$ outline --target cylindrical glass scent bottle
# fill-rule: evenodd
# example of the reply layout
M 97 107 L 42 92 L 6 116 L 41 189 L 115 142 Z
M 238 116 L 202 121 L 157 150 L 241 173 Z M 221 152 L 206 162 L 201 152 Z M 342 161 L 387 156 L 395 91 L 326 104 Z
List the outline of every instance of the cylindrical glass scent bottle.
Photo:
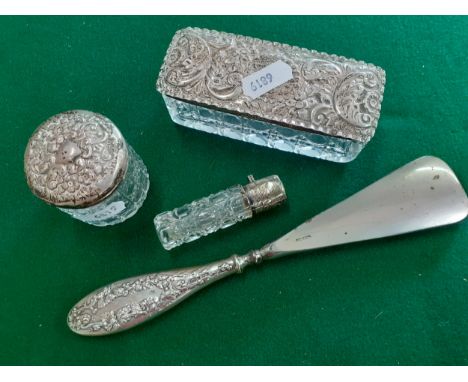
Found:
M 256 181 L 249 175 L 249 182 L 246 186 L 236 185 L 222 191 L 192 202 L 176 209 L 158 214 L 153 221 L 159 238 L 164 248 L 169 250 L 184 243 L 190 242 L 214 232 L 220 229 L 229 227 L 240 221 L 250 218 L 255 214 L 271 208 L 283 202 L 286 198 L 284 186 L 278 176 L 274 175 Z

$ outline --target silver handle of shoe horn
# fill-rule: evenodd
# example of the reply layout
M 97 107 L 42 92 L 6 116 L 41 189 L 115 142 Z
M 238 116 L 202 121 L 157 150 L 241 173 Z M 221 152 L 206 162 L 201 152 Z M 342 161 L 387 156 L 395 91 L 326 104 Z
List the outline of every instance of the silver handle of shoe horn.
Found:
M 446 163 L 435 157 L 426 156 L 409 163 L 338 204 L 302 224 L 284 236 L 259 250 L 254 250 L 243 256 L 235 255 L 223 260 L 206 265 L 139 276 L 115 282 L 97 290 L 78 302 L 70 311 L 68 317 L 68 326 L 75 332 L 82 335 L 105 335 L 131 328 L 166 311 L 209 284 L 235 273 L 240 273 L 246 266 L 293 253 L 336 245 L 391 236 L 454 223 L 462 220 L 468 215 L 468 199 L 456 176 Z

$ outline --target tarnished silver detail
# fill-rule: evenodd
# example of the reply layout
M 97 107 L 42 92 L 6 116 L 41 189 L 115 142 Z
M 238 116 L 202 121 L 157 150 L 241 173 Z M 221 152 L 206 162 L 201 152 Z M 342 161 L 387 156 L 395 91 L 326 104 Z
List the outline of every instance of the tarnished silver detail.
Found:
M 240 260 L 236 255 L 230 258 L 203 266 L 182 269 L 166 272 L 149 274 L 120 281 L 95 291 L 75 305 L 68 315 L 68 325 L 74 332 L 84 335 L 103 335 L 127 329 L 158 315 L 169 309 L 200 289 L 215 281 L 242 270 L 249 262 Z
M 76 110 L 57 114 L 40 125 L 29 140 L 25 153 L 24 163 L 27 182 L 33 193 L 48 203 L 64 207 L 85 207 L 97 204 L 111 193 L 119 184 L 126 174 L 128 162 L 128 151 L 126 143 L 117 127 L 107 118 L 100 114 L 82 110 Z
M 255 264 L 260 264 L 267 256 L 269 252 L 269 245 L 266 246 L 259 250 L 254 250 L 252 251 L 247 255 L 252 263 Z
M 158 90 L 164 95 L 208 107 L 217 108 L 234 114 L 272 122 L 294 129 L 315 132 L 365 143 L 371 139 L 377 126 L 385 82 L 385 73 L 381 68 L 364 62 L 279 43 L 266 41 L 254 38 L 198 28 L 188 28 L 177 31 L 167 52 L 157 83 Z M 253 100 L 242 92 L 242 79 L 278 60 L 285 62 L 292 68 L 293 79 Z
M 255 180 L 252 175 L 248 175 L 249 183 L 243 187 L 245 196 L 249 207 L 253 213 L 258 213 L 273 208 L 287 199 L 286 193 L 283 185 L 280 179 L 276 174 L 259 180 Z
M 234 255 L 229 258 L 206 265 L 158 273 L 149 274 L 119 281 L 97 290 L 84 298 L 72 308 L 68 315 L 67 321 L 70 329 L 78 334 L 96 336 L 114 333 L 130 328 L 162 313 L 176 305 L 192 294 L 215 281 L 236 273 L 241 273 L 245 267 L 261 262 L 262 250 L 258 250 L 242 256 Z
M 276 241 L 243 256 L 234 256 L 208 265 L 141 276 L 117 282 L 93 292 L 78 303 L 69 313 L 68 324 L 74 332 L 84 335 L 96 335 L 109 334 L 132 327 L 165 311 L 205 286 L 228 275 L 241 272 L 247 265 L 259 263 L 264 260 L 312 249 L 402 234 L 458 222 L 466 218 L 468 211 L 468 198 L 456 176 L 447 164 L 435 157 L 422 157 L 402 167 L 342 202 L 311 219 Z

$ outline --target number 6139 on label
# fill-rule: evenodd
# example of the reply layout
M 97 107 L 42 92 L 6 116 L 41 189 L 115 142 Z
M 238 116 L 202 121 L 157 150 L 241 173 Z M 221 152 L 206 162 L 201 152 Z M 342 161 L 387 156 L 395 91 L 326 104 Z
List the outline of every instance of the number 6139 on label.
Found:
M 272 82 L 273 78 L 272 74 L 270 73 L 266 73 L 265 76 L 261 76 L 254 81 L 251 81 L 251 90 L 255 92 L 264 86 L 266 86 Z
M 244 94 L 254 99 L 283 84 L 293 78 L 291 67 L 282 61 L 276 61 L 276 62 L 267 66 L 260 70 L 249 75 L 242 79 L 242 86 Z

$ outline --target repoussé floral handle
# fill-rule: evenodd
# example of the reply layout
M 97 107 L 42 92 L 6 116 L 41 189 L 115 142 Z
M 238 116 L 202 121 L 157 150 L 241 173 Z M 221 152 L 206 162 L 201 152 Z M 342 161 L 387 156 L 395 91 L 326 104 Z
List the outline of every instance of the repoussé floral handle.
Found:
M 262 251 L 253 251 L 243 256 L 234 255 L 226 259 L 205 265 L 144 275 L 118 281 L 96 290 L 77 303 L 69 312 L 67 321 L 71 330 L 80 335 L 96 336 L 110 334 L 131 328 L 168 310 L 189 296 L 206 286 L 218 280 L 235 273 L 241 273 L 246 266 L 255 263 L 259 263 L 262 259 Z

